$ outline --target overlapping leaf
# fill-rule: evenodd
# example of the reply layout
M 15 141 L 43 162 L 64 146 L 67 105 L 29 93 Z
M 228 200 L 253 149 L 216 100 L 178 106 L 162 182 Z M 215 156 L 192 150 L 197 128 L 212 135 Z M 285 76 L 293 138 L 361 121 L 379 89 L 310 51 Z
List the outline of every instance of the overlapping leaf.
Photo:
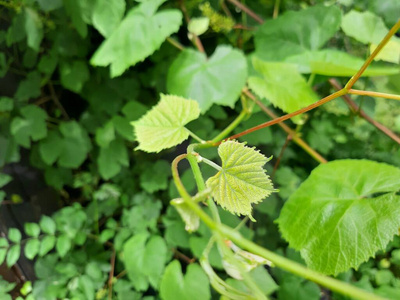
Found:
M 136 149 L 142 150 L 148 152 L 159 152 L 164 149 L 170 148 L 179 144 L 183 141 L 188 138 L 189 134 L 188 130 L 184 127 L 185 125 L 199 116 L 200 112 L 199 107 L 197 102 L 193 100 L 188 100 L 181 97 L 170 95 L 161 95 L 161 101 L 142 117 L 138 121 L 132 122 L 139 145 Z
M 290 246 L 300 251 L 308 266 L 326 274 L 337 274 L 351 268 L 355 268 L 375 254 L 378 250 L 383 249 L 398 231 L 400 224 L 400 196 L 394 194 L 400 190 L 400 169 L 386 164 L 363 160 L 340 160 L 321 165 L 314 170 L 309 177 L 289 199 L 283 208 L 278 221 L 280 229 L 284 238 L 289 241 Z
M 307 83 L 302 75 L 297 70 L 296 66 L 283 63 L 265 62 L 253 56 L 253 65 L 256 71 L 260 73 L 262 77 L 253 76 L 249 78 L 248 82 L 251 89 L 254 90 L 257 95 L 268 100 L 276 106 L 289 113 L 316 102 L 319 99 L 315 93 Z
M 217 104 L 233 107 L 239 96 L 242 88 L 244 87 L 247 76 L 247 64 L 243 53 L 229 46 L 222 45 L 217 47 L 213 55 L 207 59 L 205 54 L 189 49 L 185 50 L 178 56 L 169 69 L 167 81 L 167 89 L 169 93 L 178 95 L 198 101 L 202 112 L 208 111 L 212 104 Z
M 127 68 L 141 61 L 158 49 L 167 37 L 178 30 L 182 20 L 182 16 L 179 10 L 165 10 L 156 14 L 157 8 L 166 0 L 150 0 L 141 3 L 136 7 L 132 8 L 123 20 L 96 52 L 91 59 L 92 64 L 98 66 L 106 66 L 111 65 L 111 77 L 120 76 Z
M 216 175 L 208 179 L 206 183 L 211 190 L 215 201 L 225 209 L 237 215 L 246 215 L 251 217 L 252 204 L 261 202 L 263 198 L 268 197 L 274 190 L 271 182 L 263 167 L 269 160 L 268 158 L 256 150 L 236 141 L 228 141 L 221 144 L 217 150 L 222 161 L 222 168 Z

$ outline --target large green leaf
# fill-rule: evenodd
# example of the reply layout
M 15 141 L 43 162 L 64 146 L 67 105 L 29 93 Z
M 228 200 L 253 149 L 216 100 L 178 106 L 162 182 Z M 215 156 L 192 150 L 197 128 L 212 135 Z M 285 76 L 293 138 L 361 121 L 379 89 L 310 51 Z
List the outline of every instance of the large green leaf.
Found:
M 340 26 L 341 18 L 341 10 L 336 6 L 327 7 L 322 5 L 318 5 L 307 9 L 296 12 L 290 11 L 275 19 L 267 21 L 258 29 L 255 35 L 256 52 L 258 57 L 264 60 L 271 61 L 282 61 L 288 57 L 295 55 L 301 54 L 308 51 L 314 51 L 321 48 L 336 33 Z
M 30 8 L 26 7 L 24 11 L 25 11 L 25 28 L 27 36 L 27 42 L 28 46 L 38 52 L 40 44 L 43 38 L 43 25 L 39 15 L 38 15 L 36 11 Z
M 388 30 L 382 19 L 374 14 L 368 11 L 364 12 L 360 12 L 352 10 L 343 17 L 341 27 L 345 34 L 365 44 L 372 43 L 378 44 L 386 34 Z
M 148 233 L 142 233 L 134 236 L 127 241 L 124 246 L 124 261 L 126 269 L 134 287 L 139 291 L 144 291 L 148 289 L 149 282 L 153 288 L 158 289 L 160 279 L 165 267 L 167 252 L 167 247 L 164 240 L 159 236 L 153 236 L 148 240 Z
M 104 37 L 109 37 L 112 33 L 117 27 L 123 17 L 125 10 L 125 0 L 115 0 L 111 1 L 107 0 L 97 0 L 94 8 L 92 17 L 93 25 Z
M 187 268 L 185 276 L 183 275 L 179 261 L 173 260 L 166 268 L 161 282 L 160 291 L 161 299 L 166 300 L 184 300 L 191 299 L 202 300 L 211 299 L 211 295 L 210 291 L 208 278 L 200 266 L 196 264 L 190 264 Z
M 130 10 L 128 14 L 102 45 L 98 49 L 91 59 L 91 63 L 96 66 L 107 66 L 111 64 L 111 77 L 120 76 L 127 68 L 141 61 L 158 49 L 167 37 L 178 30 L 181 24 L 182 14 L 177 10 L 165 10 L 156 14 L 157 8 L 166 0 L 149 0 L 142 3 Z
M 319 51 L 310 54 L 309 64 L 311 72 L 327 76 L 353 76 L 363 64 L 365 60 L 340 51 L 327 49 Z M 379 76 L 400 74 L 399 67 L 383 65 L 376 63 L 371 65 L 364 71 L 363 76 Z M 385 58 L 383 59 L 387 60 L 388 55 L 384 56 L 380 56 L 380 59 Z M 394 56 L 389 54 L 390 58 Z
M 386 245 L 398 231 L 400 224 L 400 196 L 394 194 L 400 190 L 400 169 L 386 164 L 365 160 L 339 160 L 321 165 L 314 170 L 309 177 L 289 199 L 285 204 L 278 220 L 279 226 L 284 238 L 289 241 L 290 246 L 300 251 L 308 266 L 318 271 L 328 274 L 337 274 L 351 268 L 355 268 L 375 254 L 380 249 L 384 249 Z
M 289 113 L 309 105 L 317 101 L 318 97 L 312 89 L 307 83 L 303 76 L 297 71 L 297 67 L 294 65 L 282 63 L 270 62 L 265 62 L 253 56 L 253 65 L 256 71 L 260 73 L 262 77 L 253 76 L 249 78 L 248 83 L 251 89 L 261 98 L 265 98 L 284 111 Z
M 136 149 L 139 149 L 148 152 L 159 152 L 164 149 L 174 147 L 189 137 L 189 132 L 184 126 L 191 121 L 197 119 L 200 113 L 199 107 L 197 102 L 193 100 L 188 100 L 181 97 L 161 94 L 161 101 L 137 121 L 132 122 L 139 145 Z
M 99 155 L 97 160 L 99 168 L 99 172 L 103 179 L 109 179 L 113 177 L 118 174 L 121 170 L 122 166 L 129 166 L 129 159 L 128 152 L 123 140 L 119 139 L 115 139 L 108 145 L 104 147 L 101 147 Z
M 270 195 L 274 190 L 271 182 L 263 167 L 269 160 L 268 158 L 253 148 L 248 147 L 244 144 L 236 141 L 228 141 L 221 144 L 218 148 L 218 153 L 222 161 L 222 168 L 217 174 L 207 180 L 206 184 L 211 190 L 212 195 L 215 201 L 225 209 L 237 215 L 246 215 L 251 217 L 252 203 L 259 203 L 264 198 Z
M 167 89 L 169 93 L 175 94 L 198 101 L 202 112 L 206 111 L 214 104 L 229 106 L 233 108 L 235 103 L 238 98 L 247 78 L 247 64 L 243 53 L 229 46 L 219 45 L 211 57 L 207 58 L 205 54 L 189 49 L 183 51 L 174 61 L 169 70 L 167 80 Z

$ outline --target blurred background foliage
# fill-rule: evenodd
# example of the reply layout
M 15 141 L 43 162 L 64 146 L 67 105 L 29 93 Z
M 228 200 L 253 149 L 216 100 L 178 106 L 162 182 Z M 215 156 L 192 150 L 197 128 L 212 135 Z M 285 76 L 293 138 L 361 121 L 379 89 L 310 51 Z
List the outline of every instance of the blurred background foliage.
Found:
M 241 111 L 240 91 L 246 80 L 270 111 L 280 116 L 305 105 L 298 95 L 308 95 L 312 102 L 335 91 L 329 80 L 334 75 L 342 85 L 378 42 L 399 17 L 400 3 L 396 0 L 273 0 L 239 1 L 258 14 L 270 26 L 261 26 L 232 1 L 90 0 L 0 0 L 0 169 L 0 195 L 1 215 L 0 260 L 5 280 L 0 280 L 0 298 L 59 299 L 204 299 L 220 297 L 209 287 L 209 280 L 197 262 L 210 237 L 208 229 L 202 225 L 197 233 L 189 234 L 175 209 L 168 202 L 179 195 L 171 180 L 170 162 L 187 144 L 154 155 L 132 150 L 137 146 L 130 122 L 135 121 L 158 101 L 160 93 L 173 93 L 199 100 L 203 115 L 188 126 L 194 133 L 204 139 L 211 139 L 228 125 Z M 349 108 L 342 99 L 338 99 L 287 123 L 300 137 L 328 161 L 343 158 L 364 158 L 400 166 L 399 145 Z M 274 159 L 266 166 L 279 192 L 255 207 L 254 218 L 258 221 L 242 228 L 241 232 L 262 246 L 302 263 L 299 254 L 287 247 L 274 222 L 283 204 L 318 163 L 276 125 L 253 133 L 240 139 Z M 397 236 L 387 249 L 360 267 L 339 275 L 340 279 L 393 299 L 400 299 L 400 240 Z M 251 274 L 273 299 L 345 299 L 317 285 L 275 268 L 256 268 Z M 389 49 L 371 69 L 371 77 L 364 77 L 356 83 L 356 88 L 400 94 L 399 42 L 394 38 Z M 351 98 L 362 111 L 396 133 L 400 133 L 400 102 L 360 96 Z M 236 133 L 271 119 L 255 105 L 251 114 L 235 129 Z M 210 254 L 211 265 L 226 279 L 216 247 Z M 231 226 L 239 225 L 241 219 L 221 210 L 222 221 Z M 195 184 L 190 171 L 183 171 L 182 180 L 188 190 L 194 191 Z M 271 62 L 292 62 L 295 69 L 280 67 L 274 72 L 262 72 L 272 68 Z M 294 97 L 292 104 L 275 103 L 274 99 L 282 96 L 282 89 Z M 278 89 L 259 85 L 259 78 L 271 80 Z M 194 46 L 198 35 L 209 59 Z M 217 158 L 216 149 L 203 151 L 209 159 Z M 324 20 L 334 23 L 324 29 L 317 26 Z M 246 289 L 240 282 L 229 279 L 237 289 Z M 294 11 L 309 13 L 307 21 Z M 288 44 L 278 44 L 279 36 L 289 40 Z M 206 165 L 203 170 L 205 177 L 213 174 Z M 329 14 L 317 15 L 318 9 Z M 329 20 L 336 13 L 337 20 Z

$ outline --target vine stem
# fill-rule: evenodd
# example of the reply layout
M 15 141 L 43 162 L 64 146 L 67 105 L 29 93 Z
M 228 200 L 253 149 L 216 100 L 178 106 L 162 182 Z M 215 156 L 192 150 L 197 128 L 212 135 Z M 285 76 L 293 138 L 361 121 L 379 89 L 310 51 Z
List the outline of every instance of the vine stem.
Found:
M 296 131 L 293 130 L 283 122 L 282 123 L 278 123 L 278 124 L 287 134 L 291 136 L 292 140 L 306 152 L 317 161 L 320 163 L 327 163 L 327 160 L 323 157 L 303 140 L 299 136 Z M 247 89 L 243 89 L 243 93 L 252 100 L 268 115 L 273 119 L 279 118 L 269 109 Z
M 247 115 L 248 114 L 247 110 L 243 109 L 241 112 L 231 124 L 226 127 L 223 131 L 210 141 L 213 143 L 216 143 L 220 141 L 224 138 L 240 124 Z
M 354 113 L 358 113 L 359 115 L 386 135 L 393 140 L 399 144 L 400 144 L 400 137 L 393 132 L 388 128 L 382 124 L 378 122 L 372 118 L 361 109 L 360 108 L 354 101 L 352 101 L 349 95 L 344 95 L 342 96 L 346 103 L 351 109 Z M 338 90 L 342 88 L 338 81 L 334 79 L 330 79 L 329 81 L 332 86 L 336 89 Z
M 242 132 L 229 137 L 228 139 L 236 139 L 240 137 L 261 129 L 262 129 L 284 121 L 303 113 L 309 111 L 326 103 L 343 95 L 347 93 L 347 91 L 345 87 L 344 89 L 343 89 L 332 94 L 306 107 L 291 113 L 285 115 L 274 119 L 272 120 L 253 127 Z
M 365 91 L 353 89 L 351 89 L 347 92 L 350 94 L 360 95 L 365 96 L 377 97 L 395 100 L 399 100 L 400 102 L 400 95 L 391 94 L 378 92 L 370 91 Z
M 400 19 L 399 19 L 396 24 L 392 27 L 373 52 L 364 63 L 357 73 L 352 77 L 346 85 L 345 88 L 349 91 L 355 83 L 361 76 L 374 59 L 382 49 L 389 41 L 394 34 L 400 29 Z
M 223 224 L 217 223 L 194 202 L 189 194 L 186 190 L 179 176 L 178 167 L 178 163 L 182 160 L 188 157 L 188 154 L 183 154 L 176 157 L 172 163 L 172 171 L 173 179 L 178 191 L 185 202 L 189 206 L 211 230 L 230 240 L 240 247 L 264 258 L 272 262 L 276 266 L 304 278 L 312 281 L 332 290 L 355 299 L 364 300 L 381 300 L 385 299 L 367 292 L 349 284 L 321 274 L 315 271 L 309 269 L 298 263 L 292 261 L 260 246 L 245 238 L 237 231 Z
M 260 17 L 253 11 L 249 8 L 237 0 L 227 0 L 231 3 L 243 11 L 248 15 L 254 19 L 254 20 L 260 24 L 263 24 L 264 22 L 264 20 Z
M 205 141 L 191 131 L 185 127 L 185 128 L 190 136 L 196 140 L 197 141 L 203 144 L 206 143 Z

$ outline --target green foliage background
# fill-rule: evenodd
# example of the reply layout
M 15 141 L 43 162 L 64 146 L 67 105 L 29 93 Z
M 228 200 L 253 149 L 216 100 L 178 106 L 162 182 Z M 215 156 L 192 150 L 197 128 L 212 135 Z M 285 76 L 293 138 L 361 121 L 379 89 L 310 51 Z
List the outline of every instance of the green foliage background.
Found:
M 207 299 L 220 297 L 210 287 L 208 277 L 197 262 L 212 235 L 202 223 L 197 233 L 189 234 L 178 213 L 168 202 L 179 196 L 171 180 L 170 161 L 181 152 L 180 147 L 155 154 L 132 150 L 138 146 L 131 122 L 136 121 L 158 102 L 161 93 L 169 93 L 196 100 L 201 108 L 201 117 L 187 125 L 189 129 L 206 140 L 211 139 L 231 123 L 241 110 L 240 92 L 246 83 L 263 102 L 278 115 L 297 110 L 332 92 L 328 79 L 336 75 L 343 84 L 358 69 L 368 54 L 399 18 L 400 4 L 395 0 L 349 0 L 281 1 L 278 19 L 271 19 L 277 0 L 242 1 L 267 21 L 261 26 L 228 1 L 96 0 L 0 0 L 0 75 L 3 84 L 18 82 L 16 89 L 8 88 L 0 98 L 0 168 L 20 161 L 22 149 L 29 149 L 30 165 L 41 171 L 47 184 L 57 191 L 63 207 L 51 216 L 43 216 L 38 223 L 26 223 L 24 230 L 10 229 L 7 237 L 0 237 L 0 261 L 12 267 L 22 255 L 34 260 L 36 281 L 24 283 L 19 296 L 30 299 Z M 275 158 L 267 166 L 275 187 L 281 190 L 254 207 L 253 216 L 257 221 L 241 228 L 241 233 L 258 244 L 303 264 L 302 258 L 283 240 L 275 222 L 285 202 L 319 163 L 287 138 L 287 134 L 275 125 L 239 139 Z M 346 158 L 369 159 L 400 167 L 400 146 L 349 109 L 340 98 L 287 123 L 313 148 L 329 161 Z M 337 275 L 340 279 L 389 298 L 400 299 L 400 239 L 396 236 L 386 249 L 359 267 Z M 338 300 L 346 298 L 279 269 L 257 267 L 250 274 L 272 299 L 320 299 L 322 294 Z M 399 56 L 400 42 L 395 37 L 388 50 L 369 69 L 367 75 L 356 84 L 356 88 L 400 94 Z M 371 116 L 395 132 L 400 133 L 400 102 L 355 96 L 358 105 Z M 234 132 L 239 132 L 271 119 L 255 106 Z M 219 275 L 227 279 L 219 254 L 215 246 L 210 253 L 210 263 Z M 220 209 L 222 222 L 234 228 L 241 222 L 240 218 Z M 17 205 L 21 197 L 0 191 L 0 205 Z M 9 299 L 14 285 L 0 280 L 0 299 Z M 189 192 L 196 189 L 190 170 L 182 172 L 182 180 Z M 217 149 L 205 149 L 200 153 L 209 159 L 217 159 Z M 200 52 L 191 42 L 198 34 L 207 54 Z M 240 290 L 247 291 L 241 281 L 229 278 L 230 284 Z M 14 179 L 0 172 L 0 188 Z M 207 178 L 215 174 L 208 165 L 201 169 Z M 187 28 L 186 17 L 198 21 Z M 279 156 L 279 168 L 273 170 Z

